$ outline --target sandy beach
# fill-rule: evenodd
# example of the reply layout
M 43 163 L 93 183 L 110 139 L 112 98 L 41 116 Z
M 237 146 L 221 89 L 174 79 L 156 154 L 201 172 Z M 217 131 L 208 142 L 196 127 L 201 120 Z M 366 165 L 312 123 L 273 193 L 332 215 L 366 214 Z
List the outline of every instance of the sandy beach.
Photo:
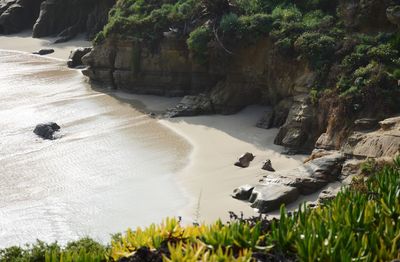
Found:
M 8 36 L 0 36 L 0 49 L 8 50 L 12 50 L 24 52 L 31 54 L 32 53 L 40 50 L 49 48 L 54 49 L 55 52 L 45 56 L 48 57 L 55 58 L 63 60 L 67 60 L 71 51 L 72 50 L 78 47 L 88 47 L 92 46 L 91 42 L 86 40 L 83 34 L 65 43 L 54 44 L 56 37 L 48 37 L 37 39 L 31 38 L 32 32 L 28 30 L 21 33 L 16 34 Z
M 245 184 L 254 184 L 268 172 L 261 169 L 263 160 L 270 159 L 275 169 L 280 170 L 291 169 L 301 164 L 306 156 L 289 156 L 281 154 L 283 148 L 272 143 L 278 131 L 277 129 L 266 130 L 255 127 L 256 122 L 267 108 L 260 106 L 251 106 L 234 115 L 226 116 L 218 115 L 156 120 L 161 124 L 186 140 L 191 146 L 185 167 L 176 172 L 175 181 L 181 186 L 188 204 L 181 210 L 177 210 L 177 215 L 183 216 L 184 221 L 188 223 L 195 222 L 211 222 L 219 218 L 225 220 L 229 218 L 228 210 L 239 214 L 244 211 L 245 216 L 257 215 L 256 211 L 250 208 L 248 204 L 234 199 L 230 195 L 235 187 Z M 29 31 L 14 36 L 0 37 L 0 49 L 15 50 L 30 53 L 41 48 L 53 48 L 56 52 L 46 57 L 66 60 L 72 48 L 84 46 L 90 46 L 90 43 L 81 39 L 75 40 L 62 44 L 50 44 L 55 40 L 50 38 L 42 39 L 32 39 Z M 168 98 L 152 96 L 126 94 L 121 92 L 106 92 L 124 103 L 130 104 L 148 112 L 159 112 L 177 103 L 180 98 Z M 247 151 L 253 153 L 256 157 L 249 168 L 243 169 L 233 165 L 239 156 Z M 147 221 L 151 223 L 160 221 Z

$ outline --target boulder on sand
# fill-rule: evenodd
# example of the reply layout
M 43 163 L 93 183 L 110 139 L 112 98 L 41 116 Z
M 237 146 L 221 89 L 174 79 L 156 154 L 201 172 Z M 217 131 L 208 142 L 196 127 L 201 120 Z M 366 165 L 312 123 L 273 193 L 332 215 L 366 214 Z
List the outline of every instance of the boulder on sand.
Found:
M 37 52 L 33 52 L 33 54 L 41 55 L 45 55 L 49 54 L 54 53 L 54 49 L 42 49 Z
M 239 160 L 233 165 L 240 167 L 245 168 L 249 167 L 251 161 L 253 161 L 255 157 L 252 153 L 247 152 L 239 158 Z
M 274 172 L 275 172 L 275 170 L 272 166 L 272 163 L 270 159 L 267 159 L 264 163 L 262 169 L 267 171 Z
M 60 126 L 57 124 L 53 122 L 49 122 L 49 123 L 42 124 L 38 124 L 35 128 L 33 132 L 44 139 L 52 140 L 55 139 L 54 134 L 56 132 L 60 130 Z

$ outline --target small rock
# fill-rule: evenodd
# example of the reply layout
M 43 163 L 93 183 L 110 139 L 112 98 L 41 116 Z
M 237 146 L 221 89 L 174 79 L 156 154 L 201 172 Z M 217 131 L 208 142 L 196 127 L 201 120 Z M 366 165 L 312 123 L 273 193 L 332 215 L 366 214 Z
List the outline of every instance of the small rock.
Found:
M 271 159 L 270 161 L 269 159 L 265 161 L 262 168 L 264 170 L 272 172 L 275 172 L 275 170 L 272 166 L 272 164 Z
M 254 186 L 248 185 L 244 185 L 239 187 L 235 189 L 234 190 L 232 196 L 233 198 L 241 200 L 249 200 L 250 197 L 254 188 Z
M 54 134 L 56 132 L 60 130 L 60 126 L 57 124 L 53 122 L 49 122 L 49 123 L 42 124 L 38 124 L 35 128 L 33 132 L 44 139 L 52 140 L 55 139 Z
M 251 161 L 253 161 L 255 157 L 252 153 L 247 152 L 239 158 L 239 160 L 233 165 L 240 167 L 245 168 L 249 167 Z
M 37 52 L 32 53 L 34 54 L 41 55 L 45 55 L 49 54 L 54 53 L 54 49 L 42 49 Z

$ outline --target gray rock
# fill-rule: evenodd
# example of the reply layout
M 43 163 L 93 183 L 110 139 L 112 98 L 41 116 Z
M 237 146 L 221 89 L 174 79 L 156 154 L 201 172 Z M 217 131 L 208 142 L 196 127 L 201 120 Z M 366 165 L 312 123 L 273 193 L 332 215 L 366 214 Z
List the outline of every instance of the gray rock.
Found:
M 255 157 L 252 153 L 247 152 L 239 158 L 239 160 L 233 165 L 240 167 L 245 168 L 249 167 L 251 161 L 253 161 Z
M 201 95 L 193 96 L 185 96 L 174 108 L 168 109 L 165 115 L 165 116 L 170 117 L 193 116 L 199 115 L 210 114 L 214 113 L 212 104 L 210 99 L 207 95 L 203 94 L 199 94 Z
M 55 139 L 54 133 L 60 130 L 60 126 L 57 124 L 53 122 L 49 122 L 49 123 L 42 124 L 38 124 L 35 128 L 33 132 L 37 135 L 44 139 L 52 140 Z
M 258 209 L 260 213 L 266 213 L 278 209 L 283 204 L 289 204 L 295 201 L 299 196 L 299 192 L 297 188 L 283 185 L 275 184 L 267 184 L 265 185 L 259 185 L 254 188 L 250 197 L 249 202 L 252 202 L 251 207 Z
M 235 189 L 234 190 L 232 196 L 234 198 L 240 200 L 249 200 L 250 197 L 254 188 L 254 186 L 248 185 L 244 185 L 239 187 Z
M 272 128 L 273 124 L 274 112 L 273 110 L 269 110 L 265 112 L 261 119 L 257 122 L 256 126 L 259 128 L 268 129 Z
M 85 47 L 83 48 L 78 48 L 72 51 L 71 52 L 67 63 L 68 67 L 73 68 L 77 67 L 78 66 L 83 66 L 82 57 L 89 53 L 89 52 L 93 49 L 89 47 Z
M 312 105 L 308 95 L 300 95 L 295 97 L 294 96 L 294 101 L 287 118 L 285 123 L 280 129 L 278 134 L 275 139 L 275 144 L 283 146 L 290 149 L 290 151 L 299 152 L 309 152 L 313 148 L 315 140 L 315 133 L 316 131 L 313 127 L 315 116 L 315 111 Z
M 381 129 L 373 132 L 364 133 L 358 132 L 353 133 L 347 140 L 345 144 L 342 148 L 343 153 L 347 156 L 360 159 L 371 158 L 389 157 L 391 158 L 400 152 L 400 117 L 393 117 L 380 122 Z
M 379 127 L 379 123 L 377 119 L 371 118 L 362 118 L 364 119 L 359 119 L 354 122 L 355 126 L 355 130 L 360 131 L 368 131 L 376 129 L 380 128 Z
M 53 53 L 54 53 L 54 49 L 42 49 L 36 52 L 33 52 L 33 54 L 42 55 L 47 55 Z
M 275 172 L 275 170 L 272 166 L 272 164 L 271 160 L 267 159 L 269 160 L 264 161 L 264 163 L 262 169 L 267 171 L 274 172 Z

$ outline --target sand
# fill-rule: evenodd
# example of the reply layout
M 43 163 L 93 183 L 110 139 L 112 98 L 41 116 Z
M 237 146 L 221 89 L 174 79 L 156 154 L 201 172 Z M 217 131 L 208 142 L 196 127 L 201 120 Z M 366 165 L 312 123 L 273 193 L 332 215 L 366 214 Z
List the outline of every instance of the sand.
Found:
M 288 156 L 281 154 L 283 148 L 272 144 L 278 129 L 265 130 L 255 127 L 256 122 L 267 108 L 259 106 L 250 106 L 237 114 L 228 116 L 215 115 L 209 116 L 187 117 L 172 119 L 160 119 L 160 123 L 187 140 L 192 147 L 188 162 L 185 168 L 177 172 L 176 177 L 177 182 L 181 185 L 190 204 L 182 210 L 177 210 L 177 214 L 182 215 L 185 222 L 210 222 L 220 218 L 224 220 L 229 218 L 228 211 L 232 211 L 238 214 L 243 211 L 246 216 L 257 215 L 256 211 L 250 208 L 248 204 L 234 199 L 230 195 L 235 187 L 245 184 L 255 184 L 266 172 L 261 169 L 263 160 L 270 159 L 274 168 L 278 170 L 292 169 L 301 164 L 306 156 Z M 41 48 L 54 48 L 55 52 L 47 57 L 66 59 L 73 47 L 90 46 L 90 43 L 81 39 L 55 45 L 50 43 L 55 39 L 48 38 L 44 39 L 30 39 L 30 31 L 14 36 L 0 37 L 0 49 L 6 49 L 22 51 L 31 53 Z M 126 103 L 131 103 L 147 111 L 161 111 L 180 101 L 176 98 L 166 98 L 153 96 L 131 95 L 117 92 L 111 95 Z M 247 151 L 257 155 L 249 168 L 243 169 L 233 165 L 239 156 Z
M 284 148 L 273 144 L 278 129 L 267 130 L 258 128 L 254 125 L 268 108 L 261 106 L 249 106 L 237 114 L 228 116 L 224 115 L 215 115 L 177 118 L 158 120 L 164 125 L 186 139 L 192 146 L 190 160 L 186 167 L 177 174 L 178 181 L 186 191 L 191 204 L 182 211 L 185 222 L 212 222 L 217 219 L 228 220 L 230 210 L 240 215 L 241 211 L 246 217 L 259 215 L 248 203 L 233 199 L 230 195 L 236 187 L 246 184 L 255 184 L 268 172 L 261 169 L 264 160 L 270 159 L 275 170 L 285 170 L 292 169 L 302 164 L 306 155 L 289 156 L 282 154 Z M 146 111 L 162 111 L 161 105 L 166 108 L 176 103 L 176 99 L 139 95 L 125 95 L 121 93 L 117 96 L 139 101 L 144 104 Z M 233 165 L 240 155 L 247 152 L 253 153 L 256 157 L 249 168 L 240 168 Z M 311 201 L 316 200 L 314 195 L 300 200 L 287 208 L 295 209 L 302 200 Z
M 80 35 L 72 40 L 68 42 L 64 43 L 54 44 L 56 38 L 52 37 L 48 37 L 37 39 L 31 37 L 32 33 L 31 31 L 25 31 L 21 33 L 8 36 L 0 36 L 0 49 L 9 50 L 22 51 L 20 52 L 32 53 L 37 51 L 41 49 L 46 49 L 50 48 L 55 50 L 55 52 L 45 56 L 48 57 L 55 58 L 63 60 L 67 60 L 69 55 L 71 51 L 77 47 L 88 47 L 92 46 L 91 42 L 85 40 L 84 35 Z

